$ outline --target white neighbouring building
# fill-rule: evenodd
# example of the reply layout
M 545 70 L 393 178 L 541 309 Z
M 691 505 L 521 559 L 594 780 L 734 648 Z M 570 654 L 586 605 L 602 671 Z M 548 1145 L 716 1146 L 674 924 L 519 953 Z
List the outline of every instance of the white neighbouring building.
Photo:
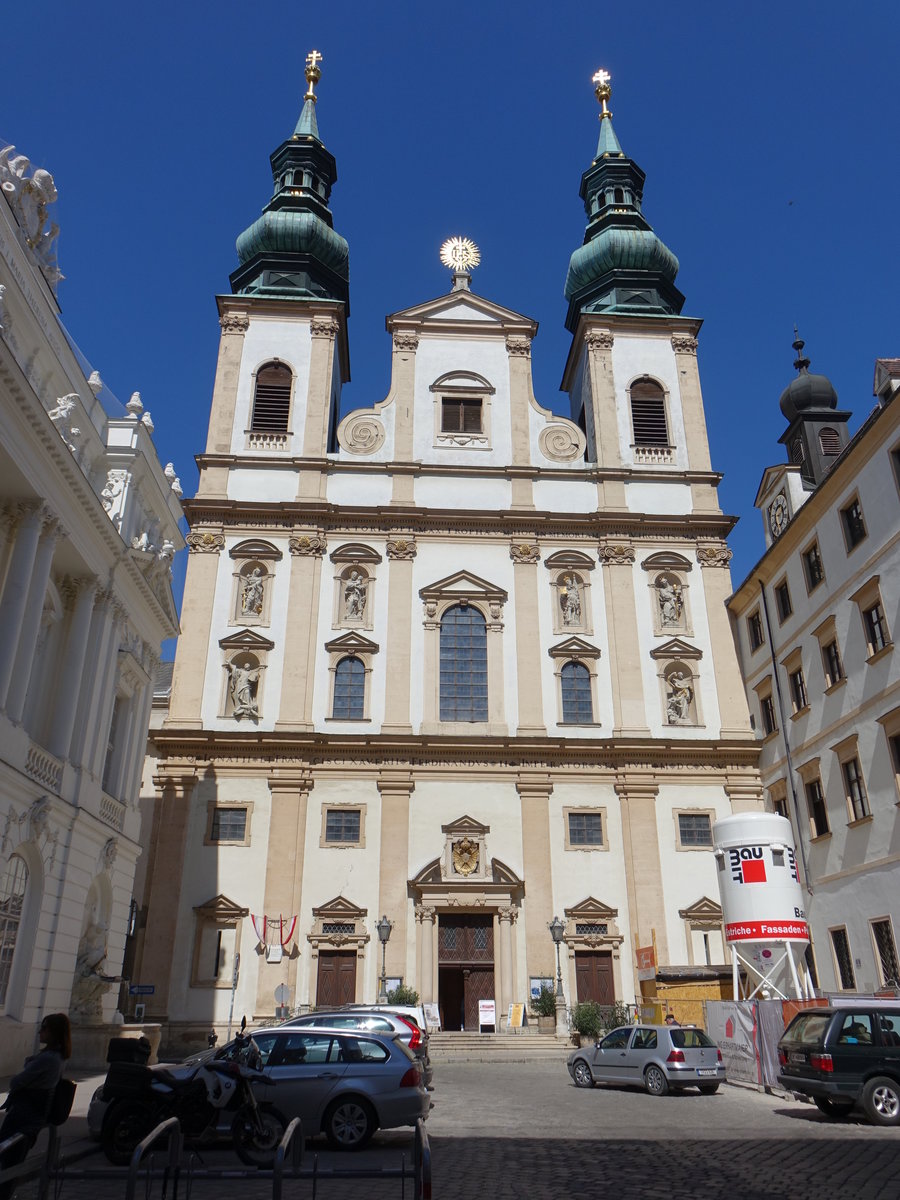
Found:
M 769 809 L 792 820 L 812 940 L 812 963 L 822 992 L 869 992 L 900 987 L 896 933 L 900 915 L 900 855 L 898 813 L 900 798 L 900 668 L 893 641 L 900 615 L 900 359 L 879 359 L 875 365 L 876 407 L 851 439 L 846 428 L 850 413 L 838 410 L 836 392 L 825 375 L 812 374 L 798 337 L 797 375 L 779 401 L 789 425 L 781 438 L 789 461 L 765 469 L 755 502 L 765 525 L 766 551 L 728 602 L 748 697 L 762 747 L 760 766 Z
M 75 1062 L 95 1054 L 116 1008 L 128 927 L 140 823 L 138 795 L 152 695 L 151 681 L 163 639 L 174 637 L 178 628 L 171 586 L 171 557 L 181 547 L 179 485 L 171 467 L 164 471 L 152 446 L 152 421 L 136 393 L 124 408 L 86 364 L 62 326 L 57 300 L 56 233 L 47 208 L 57 197 L 52 177 L 9 146 L 0 150 L 0 971 L 0 1076 L 14 1073 L 33 1050 L 43 1014 L 68 1010 L 73 1018 Z
M 190 556 L 168 716 L 154 732 L 147 771 L 148 855 L 135 979 L 155 989 L 146 1004 L 173 1049 L 228 1021 L 236 956 L 240 956 L 234 1016 L 271 1017 L 281 987 L 291 1008 L 377 998 L 382 954 L 374 924 L 384 914 L 392 923 L 385 972 L 438 1006 L 444 1028 L 476 1027 L 479 999 L 494 999 L 499 1013 L 557 972 L 550 920 L 565 922 L 561 974 L 567 1000 L 632 1001 L 670 985 L 694 999 L 729 988 L 710 828 L 716 817 L 762 806 L 757 755 L 724 603 L 731 589 L 726 537 L 734 521 L 720 511 L 709 454 L 697 362 L 699 320 L 682 316 L 676 261 L 640 213 L 644 173 L 618 146 L 600 82 L 600 143 L 580 189 L 590 224 L 566 280 L 572 346 L 563 374 L 572 420 L 543 408 L 533 393 L 530 356 L 537 323 L 470 290 L 474 247 L 459 240 L 450 292 L 387 317 L 392 349 L 391 391 L 382 402 L 339 419 L 341 388 L 348 379 L 348 252 L 327 208 L 336 166 L 317 133 L 314 62 L 297 130 L 271 155 L 275 195 L 240 239 L 231 295 L 218 297 L 221 346 L 197 497 L 185 502 Z M 636 947 L 655 947 L 656 977 L 639 983 Z

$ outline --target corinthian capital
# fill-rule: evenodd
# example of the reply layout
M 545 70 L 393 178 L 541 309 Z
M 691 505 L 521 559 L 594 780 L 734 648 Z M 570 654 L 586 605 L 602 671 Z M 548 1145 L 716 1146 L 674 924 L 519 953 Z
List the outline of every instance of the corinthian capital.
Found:
M 732 553 L 724 543 L 720 543 L 704 546 L 698 546 L 696 554 L 697 560 L 702 568 L 721 567 L 728 567 L 732 557 Z
M 220 532 L 204 531 L 198 531 L 187 534 L 186 543 L 190 553 L 219 553 L 224 549 L 225 543 L 224 535 Z
M 311 320 L 311 336 L 315 338 L 319 337 L 332 339 L 336 336 L 339 327 L 338 322 L 334 317 L 328 316 L 313 316 Z
M 411 352 L 417 349 L 419 342 L 418 335 L 412 331 L 406 331 L 400 330 L 393 333 L 393 349 L 396 351 L 402 351 Z
M 528 337 L 515 335 L 508 335 L 506 339 L 506 347 L 508 354 L 512 357 L 529 357 L 531 353 L 531 341 Z
M 220 318 L 220 327 L 224 333 L 245 333 L 249 326 L 249 318 L 245 313 L 226 312 Z
M 295 556 L 304 556 L 311 557 L 324 555 L 327 545 L 326 539 L 321 533 L 312 532 L 291 536 L 289 540 L 289 549 L 291 554 Z
M 629 565 L 635 563 L 635 550 L 631 542 L 605 541 L 598 545 L 598 556 L 603 564 L 620 565 Z
M 614 342 L 614 336 L 610 331 L 604 330 L 591 330 L 585 336 L 585 343 L 590 350 L 608 350 L 612 349 Z
M 675 352 L 678 353 L 696 356 L 698 343 L 696 337 L 688 335 L 673 335 L 671 339 L 671 343 Z

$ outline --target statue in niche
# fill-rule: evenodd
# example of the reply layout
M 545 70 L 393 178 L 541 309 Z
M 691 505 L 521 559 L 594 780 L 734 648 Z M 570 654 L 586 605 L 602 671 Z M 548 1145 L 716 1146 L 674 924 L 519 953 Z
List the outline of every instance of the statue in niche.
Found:
M 562 611 L 563 625 L 568 626 L 576 626 L 581 624 L 582 616 L 582 609 L 579 582 L 576 576 L 568 575 L 563 577 L 560 589 L 560 603 Z
M 679 724 L 690 723 L 691 717 L 691 706 L 694 694 L 691 677 L 684 671 L 679 669 L 671 673 L 666 680 L 667 693 L 666 702 L 667 719 L 669 724 Z
M 107 956 L 106 941 L 107 929 L 96 920 L 91 920 L 81 938 L 78 949 L 70 1006 L 71 1014 L 84 1018 L 100 1018 L 102 1014 L 101 1001 L 104 994 L 110 986 L 121 981 L 123 977 L 105 974 L 101 968 Z
M 226 664 L 229 676 L 229 688 L 233 705 L 233 715 L 237 718 L 244 716 L 258 718 L 259 714 L 256 696 L 260 672 L 258 667 L 249 660 L 243 664 L 232 662 Z
M 257 616 L 261 615 L 263 606 L 265 577 L 259 567 L 254 567 L 252 571 L 242 579 L 241 604 L 242 615 L 250 615 Z
M 344 619 L 359 619 L 363 617 L 365 610 L 367 594 L 367 582 L 364 576 L 354 569 L 351 573 L 344 586 Z
M 662 626 L 667 627 L 680 625 L 683 609 L 683 593 L 680 583 L 674 578 L 662 574 L 657 581 L 657 595 Z

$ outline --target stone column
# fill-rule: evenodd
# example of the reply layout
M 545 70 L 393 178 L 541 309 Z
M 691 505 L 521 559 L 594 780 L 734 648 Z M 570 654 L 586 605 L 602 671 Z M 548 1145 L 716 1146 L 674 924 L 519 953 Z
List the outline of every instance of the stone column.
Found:
M 135 733 L 130 750 L 130 758 L 123 781 L 122 799 L 135 806 L 138 801 L 143 764 L 147 751 L 147 734 L 149 730 L 153 696 L 153 687 L 152 674 L 154 667 L 151 667 L 151 681 L 146 684 L 135 701 Z
M 62 533 L 56 518 L 49 518 L 44 525 L 35 555 L 26 608 L 19 630 L 19 643 L 12 675 L 8 687 L 5 706 L 7 714 L 14 723 L 21 720 L 25 705 L 43 613 L 43 607 L 57 541 Z
M 297 945 L 301 945 L 301 928 L 300 911 L 309 800 L 314 781 L 307 771 L 294 772 L 287 768 L 275 770 L 268 780 L 271 798 L 263 912 L 273 916 L 298 917 L 296 935 Z M 291 965 L 300 955 L 286 953 L 280 964 L 270 965 L 261 957 L 258 965 L 256 1012 L 264 1016 L 275 1011 L 274 989 L 280 984 L 286 984 L 291 990 L 290 1005 L 299 1003 L 296 993 L 296 970 Z
M 190 809 L 196 783 L 194 775 L 176 776 L 156 776 L 157 796 L 149 842 L 147 873 L 148 887 L 146 893 L 147 919 L 140 961 L 136 963 L 137 978 L 154 981 L 155 993 L 147 999 L 150 1020 L 164 1020 L 168 1017 L 174 953 L 179 927 L 179 918 L 188 922 L 190 938 L 194 936 L 192 913 L 181 913 L 181 897 L 185 865 Z
M 585 335 L 587 358 L 585 373 L 589 382 L 593 415 L 592 428 L 597 464 L 602 468 L 621 469 L 622 463 L 612 355 L 614 336 L 609 329 L 591 329 Z M 598 483 L 598 508 L 627 509 L 624 484 L 620 479 L 610 480 L 601 479 Z
M 399 974 L 408 980 L 408 899 L 407 884 L 409 872 L 409 822 L 410 800 L 415 784 L 410 773 L 384 772 L 376 782 L 381 799 L 379 890 L 378 918 L 385 913 L 393 924 L 391 938 L 387 945 L 386 958 L 388 966 L 387 974 Z
M 436 911 L 434 907 L 426 905 L 417 905 L 415 909 L 415 916 L 419 931 L 419 938 L 421 950 L 421 976 L 418 982 L 422 1003 L 432 1002 L 434 998 L 434 936 Z
M 705 600 L 711 647 L 711 654 L 721 726 L 720 737 L 736 736 L 752 737 L 748 706 L 727 609 L 726 602 L 732 591 L 729 563 L 733 554 L 721 541 L 698 545 L 696 558 L 702 569 L 701 580 Z
M 549 812 L 550 796 L 554 789 L 549 775 L 522 773 L 515 783 L 520 797 L 523 856 L 523 867 L 526 890 L 524 905 L 527 975 L 555 976 L 555 960 L 553 956 L 553 944 L 548 928 L 553 916 L 553 888 Z
M 634 578 L 635 550 L 630 542 L 607 538 L 598 546 L 598 554 L 602 563 L 609 643 L 610 668 L 612 677 L 614 714 L 612 736 L 639 736 L 648 734 L 646 707 L 644 696 L 640 641 L 637 623 Z
M 0 604 L 0 707 L 4 707 L 19 645 L 19 639 L 26 608 L 42 526 L 49 515 L 49 510 L 39 502 L 18 506 L 18 524 Z
M 55 694 L 48 745 L 51 754 L 62 760 L 68 759 L 78 702 L 84 684 L 83 673 L 97 588 L 96 578 L 82 578 L 70 582 L 70 594 L 75 600 L 70 621 L 58 684 Z
M 111 588 L 98 591 L 93 610 L 80 691 L 77 700 L 74 730 L 69 744 L 69 760 L 88 768 L 97 736 L 97 712 L 103 702 L 107 684 L 106 669 L 112 641 L 116 650 L 118 645 L 117 607 Z
M 389 563 L 387 642 L 385 653 L 387 665 L 385 692 L 385 707 L 382 734 L 411 734 L 410 709 L 412 620 L 413 604 L 413 562 L 417 553 L 417 543 L 410 537 L 393 537 L 387 541 L 386 551 Z
M 514 998 L 514 984 L 512 964 L 513 960 L 512 951 L 512 927 L 518 915 L 518 910 L 513 906 L 506 906 L 498 908 L 499 939 L 500 943 L 501 988 L 500 1007 L 498 1018 L 502 1020 L 502 1014 L 506 1013 Z
M 289 541 L 291 564 L 288 604 L 289 622 L 292 614 L 303 618 L 297 622 L 294 635 L 288 638 L 284 647 L 281 695 L 275 728 L 306 732 L 313 729 L 313 696 L 318 646 L 318 629 L 321 587 L 322 557 L 326 549 L 326 540 L 322 533 L 313 530 L 292 535 Z
M 219 530 L 191 531 L 185 540 L 189 551 L 183 603 L 180 618 L 181 630 L 176 653 L 169 710 L 165 723 L 187 728 L 202 728 L 202 707 L 220 555 L 225 545 L 224 533 Z
M 522 736 L 546 736 L 544 720 L 541 663 L 541 641 L 535 634 L 539 628 L 539 594 L 538 565 L 541 561 L 538 545 L 528 542 L 514 542 L 510 547 L 510 556 L 514 564 L 518 722 L 517 735 Z
M 622 778 L 614 787 L 620 800 L 626 879 L 626 888 L 632 934 L 638 938 L 640 945 L 649 945 L 655 936 L 659 965 L 669 964 L 665 900 L 657 825 L 656 803 L 659 788 L 651 776 L 639 777 Z M 636 994 L 641 995 L 635 961 L 633 966 Z

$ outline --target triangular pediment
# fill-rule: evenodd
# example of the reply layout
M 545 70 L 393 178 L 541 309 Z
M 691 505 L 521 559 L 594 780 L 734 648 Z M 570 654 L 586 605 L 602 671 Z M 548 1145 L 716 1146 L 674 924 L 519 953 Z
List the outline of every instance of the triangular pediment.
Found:
M 249 914 L 249 909 L 240 906 L 223 894 L 218 894 L 203 904 L 195 906 L 194 911 L 201 916 L 225 921 L 242 919 Z
M 252 630 L 245 628 L 220 640 L 218 644 L 223 650 L 270 650 L 274 648 L 273 641 Z
M 580 551 L 570 550 L 563 550 L 552 554 L 543 561 L 546 568 L 553 570 L 570 569 L 592 571 L 596 565 L 593 559 Z
M 696 660 L 702 658 L 702 651 L 681 638 L 673 638 L 652 650 L 649 655 L 655 660 L 664 659 L 668 660 L 683 659 L 689 659 Z
M 611 921 L 617 917 L 618 910 L 607 905 L 593 897 L 590 896 L 578 904 L 565 910 L 566 917 L 572 920 Z
M 785 483 L 788 474 L 801 474 L 801 468 L 800 464 L 777 464 L 764 469 L 754 502 L 754 506 L 761 509 L 772 498 L 779 487 Z
M 332 562 L 370 563 L 375 564 L 382 562 L 382 556 L 370 546 L 358 543 L 347 543 L 337 548 L 329 557 Z
M 379 645 L 355 631 L 350 631 L 324 644 L 326 651 L 330 653 L 365 653 L 370 654 L 379 652 Z
M 450 823 L 442 826 L 442 832 L 451 836 L 459 836 L 470 835 L 483 836 L 490 832 L 490 827 L 465 814 Z
M 339 895 L 327 903 L 313 909 L 314 918 L 359 920 L 367 917 L 367 909 L 360 907 L 344 897 Z
M 443 324 L 450 326 L 486 328 L 492 324 L 507 333 L 513 328 L 533 337 L 537 330 L 537 323 L 529 317 L 504 307 L 469 291 L 457 290 L 388 316 L 386 323 L 388 330 L 393 332 L 402 328 L 417 328 L 419 332 L 431 326 L 439 327 Z
M 704 896 L 685 909 L 679 910 L 679 914 L 682 919 L 695 921 L 701 920 L 721 922 L 723 918 L 723 911 L 721 905 L 708 897 Z
M 601 650 L 579 636 L 572 636 L 548 649 L 548 654 L 553 658 L 582 658 L 597 659 L 601 657 Z
M 692 570 L 692 564 L 685 556 L 672 551 L 663 551 L 648 556 L 641 564 L 643 569 L 647 571 L 670 570 L 681 572 L 688 572 Z
M 508 594 L 505 590 L 465 570 L 461 570 L 421 589 L 419 595 L 424 600 L 438 600 L 444 598 L 477 598 L 506 601 Z

